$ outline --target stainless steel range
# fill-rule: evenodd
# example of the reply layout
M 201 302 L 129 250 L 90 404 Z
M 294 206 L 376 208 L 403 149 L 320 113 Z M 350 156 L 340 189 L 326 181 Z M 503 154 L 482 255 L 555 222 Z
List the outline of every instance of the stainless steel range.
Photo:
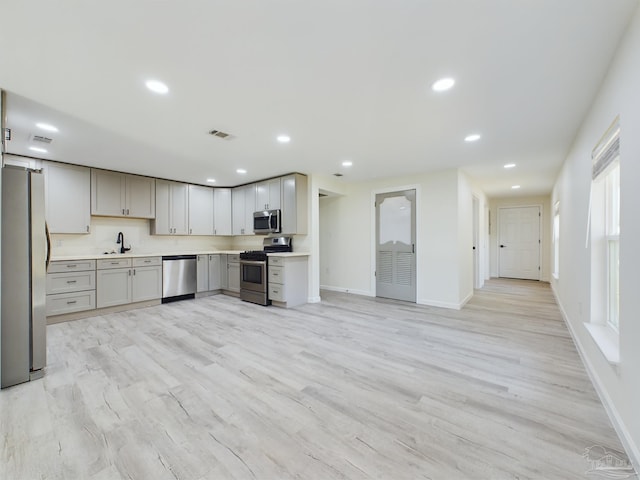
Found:
M 240 297 L 242 300 L 262 305 L 269 305 L 272 303 L 268 298 L 268 253 L 283 252 L 292 252 L 292 237 L 282 236 L 279 237 L 268 237 L 263 240 L 263 250 L 253 251 L 247 251 L 240 253 Z

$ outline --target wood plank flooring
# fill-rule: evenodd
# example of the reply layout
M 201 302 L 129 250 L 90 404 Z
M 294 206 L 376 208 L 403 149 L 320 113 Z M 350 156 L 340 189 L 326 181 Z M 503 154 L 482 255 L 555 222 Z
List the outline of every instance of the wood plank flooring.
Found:
M 48 366 L 44 379 L 0 391 L 0 479 L 182 480 L 215 479 L 589 479 L 585 449 L 597 444 L 618 452 L 623 449 L 587 376 L 547 284 L 535 282 L 492 279 L 461 312 L 323 291 L 323 302 L 288 310 L 262 307 L 221 295 L 48 326 Z

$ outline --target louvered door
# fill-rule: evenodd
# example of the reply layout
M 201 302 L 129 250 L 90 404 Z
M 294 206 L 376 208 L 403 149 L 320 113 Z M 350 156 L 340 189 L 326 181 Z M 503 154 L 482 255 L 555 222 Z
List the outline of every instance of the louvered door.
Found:
M 400 300 L 415 302 L 416 296 L 415 227 L 415 190 L 379 194 L 376 196 L 376 296 Z

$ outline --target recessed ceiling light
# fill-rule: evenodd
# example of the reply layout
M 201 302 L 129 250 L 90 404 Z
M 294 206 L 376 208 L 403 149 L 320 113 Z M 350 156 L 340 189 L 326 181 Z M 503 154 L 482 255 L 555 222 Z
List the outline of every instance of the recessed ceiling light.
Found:
M 207 178 L 207 180 L 206 181 L 210 183 L 214 183 L 217 181 L 213 178 Z
M 246 174 L 248 170 L 240 168 L 235 171 L 239 174 Z
M 437 92 L 441 92 L 446 91 L 450 89 L 454 86 L 455 82 L 456 81 L 452 78 L 442 78 L 434 83 L 432 86 L 432 89 Z
M 505 164 L 504 167 L 506 169 L 514 168 L 517 165 L 514 163 L 507 163 L 509 164 Z
M 289 143 L 290 141 L 291 140 L 289 136 L 285 135 L 281 135 L 277 137 L 277 141 L 281 143 Z
M 519 185 L 514 185 L 510 188 L 515 189 L 519 189 L 522 187 Z
M 29 147 L 30 150 L 41 153 L 47 153 L 47 150 L 43 148 L 37 147 Z
M 58 132 L 58 128 L 52 125 L 44 123 L 36 123 L 36 126 L 41 129 L 44 130 L 52 132 Z
M 161 94 L 165 94 L 168 93 L 169 89 L 167 85 L 162 82 L 155 80 L 148 80 L 145 84 L 148 89 L 155 93 Z
M 474 142 L 480 139 L 481 137 L 481 135 L 477 134 L 471 134 L 464 138 L 465 142 Z
M 343 167 L 351 167 L 353 164 L 353 162 L 351 161 L 343 161 L 342 164 Z

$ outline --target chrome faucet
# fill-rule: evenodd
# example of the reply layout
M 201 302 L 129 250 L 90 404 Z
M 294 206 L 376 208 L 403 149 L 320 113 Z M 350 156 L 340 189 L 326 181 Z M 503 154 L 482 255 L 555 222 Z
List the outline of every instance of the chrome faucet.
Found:
M 122 232 L 119 232 L 117 237 L 116 244 L 120 244 L 119 253 L 123 254 L 128 251 L 131 250 L 131 247 L 125 248 L 124 240 L 124 236 Z

